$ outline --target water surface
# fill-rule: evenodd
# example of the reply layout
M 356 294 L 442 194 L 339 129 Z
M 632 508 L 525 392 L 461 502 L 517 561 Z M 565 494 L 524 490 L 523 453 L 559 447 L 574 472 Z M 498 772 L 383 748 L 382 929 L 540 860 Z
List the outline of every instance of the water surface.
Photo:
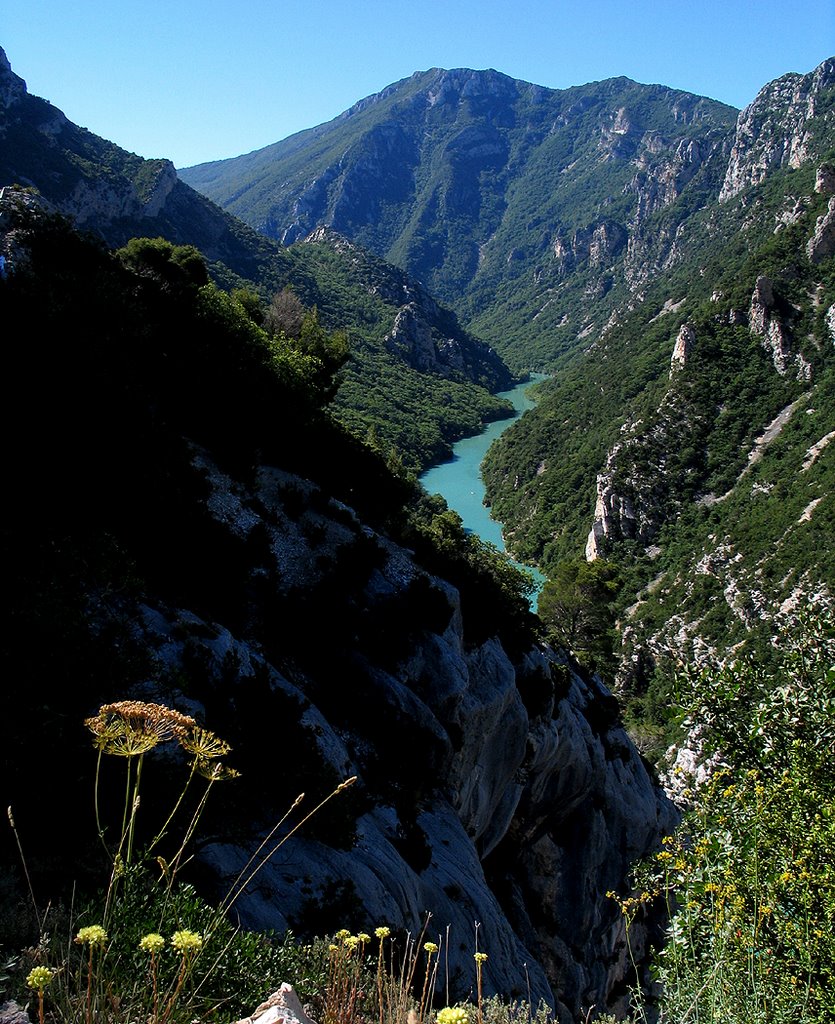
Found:
M 428 492 L 441 494 L 450 508 L 460 515 L 466 530 L 475 533 L 501 550 L 505 550 L 502 534 L 502 525 L 491 517 L 489 508 L 484 505 L 485 491 L 480 467 L 489 446 L 526 410 L 532 408 L 535 403 L 526 393 L 533 383 L 545 379 L 544 375 L 532 375 L 531 379 L 498 396 L 511 402 L 515 411 L 513 417 L 492 422 L 479 434 L 454 443 L 452 459 L 427 470 L 419 479 Z M 537 593 L 544 581 L 542 574 L 532 567 L 518 566 L 537 580 Z

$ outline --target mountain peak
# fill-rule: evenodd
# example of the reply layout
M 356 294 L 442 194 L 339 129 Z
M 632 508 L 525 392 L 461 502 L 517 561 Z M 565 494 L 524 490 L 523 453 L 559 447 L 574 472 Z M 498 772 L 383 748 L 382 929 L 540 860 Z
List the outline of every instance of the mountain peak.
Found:
M 6 108 L 19 101 L 27 94 L 26 82 L 12 71 L 11 65 L 4 50 L 0 46 L 0 106 Z

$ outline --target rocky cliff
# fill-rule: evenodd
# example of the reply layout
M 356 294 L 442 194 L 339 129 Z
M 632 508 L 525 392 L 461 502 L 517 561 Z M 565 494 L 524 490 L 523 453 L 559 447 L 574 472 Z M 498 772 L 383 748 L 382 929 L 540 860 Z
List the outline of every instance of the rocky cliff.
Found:
M 819 147 L 813 125 L 815 120 L 825 116 L 832 106 L 832 91 L 835 86 L 835 59 L 829 59 L 808 75 L 789 74 L 765 86 L 750 105 L 739 116 L 726 172 L 720 195 L 720 201 L 727 201 L 745 189 L 759 184 L 773 171 L 780 168 L 797 168 L 813 157 Z
M 618 1007 L 630 975 L 622 917 L 606 891 L 622 888 L 630 864 L 651 850 L 676 819 L 618 721 L 614 700 L 597 680 L 581 675 L 558 652 L 536 647 L 512 657 L 496 636 L 474 646 L 466 642 L 459 594 L 447 582 L 424 571 L 407 550 L 373 530 L 301 479 L 264 467 L 252 490 L 241 491 L 201 453 L 200 466 L 211 486 L 207 504 L 216 523 L 244 541 L 257 536 L 268 556 L 253 572 L 278 581 L 280 591 L 328 586 L 330 563 L 348 559 L 351 548 L 375 545 L 377 567 L 353 597 L 371 620 L 391 619 L 387 610 L 410 604 L 410 614 L 385 644 L 401 646 L 394 658 L 376 645 L 341 652 L 349 707 L 303 667 L 308 656 L 303 644 L 294 654 L 294 671 L 221 626 L 182 609 L 145 604 L 137 624 L 154 655 L 157 678 L 176 678 L 197 658 L 203 680 L 188 693 L 226 721 L 261 719 L 258 736 L 234 729 L 236 747 L 266 743 L 274 753 L 276 771 L 292 773 L 292 751 L 305 747 L 327 777 L 358 776 L 355 796 L 362 810 L 340 836 L 328 825 L 319 838 L 294 837 L 236 906 L 247 927 L 305 932 L 314 920 L 367 928 L 383 923 L 415 933 L 430 912 L 430 932 L 449 933 L 449 979 L 452 992 L 462 997 L 470 989 L 474 926 L 490 956 L 484 972 L 487 991 L 547 1001 L 567 1023 L 586 1005 Z M 246 838 L 210 841 L 199 855 L 224 889 L 240 872 L 263 833 L 253 825 Z M 245 783 L 257 805 L 257 822 L 277 820 L 284 808 L 273 803 L 265 778 Z M 422 593 L 446 626 L 430 628 L 416 596 Z M 305 495 L 303 513 L 288 513 L 283 495 Z M 640 949 L 644 934 L 639 927 L 631 939 Z
M 431 913 L 431 927 L 449 935 L 450 992 L 463 998 L 470 991 L 474 927 L 488 952 L 485 991 L 549 1001 L 566 1024 L 588 1004 L 617 1007 L 623 1001 L 630 969 L 620 908 L 605 893 L 627 890 L 630 866 L 673 826 L 675 814 L 619 723 L 616 704 L 604 686 L 542 643 L 517 576 L 497 555 L 467 536 L 452 517 L 311 403 L 303 352 L 288 352 L 257 330 L 233 298 L 149 265 L 137 269 L 50 219 L 12 208 L 2 224 L 15 220 L 15 256 L 0 289 L 9 321 L 28 324 L 27 344 L 10 346 L 7 368 L 20 402 L 3 410 L 5 431 L 26 420 L 6 467 L 16 498 L 4 508 L 2 539 L 9 614 L 2 652 L 4 674 L 18 683 L 4 694 L 4 715 L 17 724 L 0 751 L 0 775 L 20 823 L 38 851 L 32 866 L 43 886 L 67 884 L 67 864 L 54 861 L 48 836 L 73 830 L 82 889 L 97 864 L 98 839 L 93 821 L 85 840 L 77 809 L 88 804 L 95 758 L 81 735 L 81 720 L 105 702 L 135 695 L 188 711 L 229 741 L 240 777 L 213 792 L 189 870 L 206 892 L 224 891 L 300 791 L 311 807 L 349 775 L 358 779 L 290 839 L 235 905 L 245 925 L 306 933 L 382 925 L 416 931 Z M 63 797 L 42 814 L 42 780 L 61 776 Z M 143 790 L 143 817 L 162 807 L 160 792 Z M 0 861 L 10 865 L 17 854 L 3 842 Z M 644 931 L 636 927 L 631 940 L 640 957 Z M 171 763 L 162 756 L 156 767 L 164 780 Z M 30 770 L 32 749 L 39 750 L 39 772 Z

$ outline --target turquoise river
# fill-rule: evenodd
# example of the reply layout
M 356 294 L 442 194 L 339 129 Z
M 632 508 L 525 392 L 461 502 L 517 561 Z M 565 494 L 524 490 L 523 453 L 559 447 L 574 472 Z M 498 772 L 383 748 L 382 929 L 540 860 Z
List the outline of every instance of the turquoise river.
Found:
M 441 494 L 450 508 L 460 515 L 465 528 L 504 551 L 502 525 L 492 518 L 484 503 L 485 489 L 481 476 L 481 464 L 489 446 L 525 411 L 535 404 L 527 393 L 532 384 L 545 377 L 533 374 L 530 379 L 508 391 L 500 393 L 499 397 L 509 399 L 515 411 L 513 417 L 491 422 L 480 434 L 463 439 L 454 445 L 451 459 L 428 470 L 419 479 L 428 492 Z M 521 569 L 533 577 L 539 591 L 545 578 L 535 568 L 518 565 Z

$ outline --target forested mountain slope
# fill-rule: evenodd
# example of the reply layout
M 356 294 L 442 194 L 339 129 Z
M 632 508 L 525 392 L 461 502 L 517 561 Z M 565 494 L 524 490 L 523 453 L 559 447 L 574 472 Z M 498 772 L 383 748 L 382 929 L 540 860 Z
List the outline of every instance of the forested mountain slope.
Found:
M 809 76 L 792 75 L 769 85 L 740 116 L 719 198 L 687 221 L 675 266 L 646 286 L 634 308 L 593 339 L 589 352 L 543 389 L 538 407 L 503 437 L 489 455 L 485 472 L 496 516 L 507 524 L 513 549 L 548 566 L 581 554 L 618 561 L 625 578 L 623 630 L 634 673 L 645 682 L 655 657 L 726 651 L 751 634 L 771 635 L 774 616 L 805 598 L 831 595 L 835 586 L 832 440 L 835 423 L 832 376 L 835 363 L 835 62 L 829 60 Z
M 678 222 L 720 191 L 736 111 L 706 98 L 620 78 L 564 90 L 548 90 L 492 71 L 434 69 L 416 74 L 355 105 L 335 120 L 248 155 L 182 170 L 182 178 L 267 235 L 288 241 L 303 236 L 318 225 L 328 225 L 409 270 L 478 330 L 515 367 L 550 368 L 594 330 L 600 330 L 629 290 L 639 287 L 673 256 Z
M 493 447 L 485 464 L 489 498 L 514 553 L 551 571 L 567 558 L 603 555 L 620 563 L 624 605 L 653 580 L 634 617 L 668 621 L 670 601 L 709 645 L 720 633 L 732 644 L 772 606 L 835 583 L 826 553 L 831 535 L 826 440 L 832 428 L 832 242 L 833 60 L 806 75 L 790 74 L 769 84 L 741 115 L 709 100 L 619 78 L 563 91 L 541 89 L 491 71 L 438 70 L 417 74 L 358 104 L 333 121 L 246 156 L 186 170 L 186 178 L 269 235 L 286 238 L 326 223 L 409 268 L 434 287 L 514 365 L 552 368 L 555 378 L 539 389 L 540 404 Z M 716 547 L 745 565 L 746 581 L 696 570 Z M 681 587 L 695 593 L 700 612 L 684 611 Z M 731 539 L 734 529 L 746 534 L 750 557 Z M 735 497 L 740 490 L 755 486 L 754 501 Z M 791 458 L 776 454 L 791 442 L 797 449 Z M 817 444 L 821 455 L 800 470 Z
M 288 249 L 269 240 L 227 214 L 178 179 L 170 160 L 144 160 L 76 126 L 47 101 L 30 95 L 0 49 L 0 187 L 16 184 L 35 188 L 51 208 L 71 217 L 80 229 L 94 232 L 115 247 L 135 236 L 161 236 L 174 243 L 195 245 L 206 258 L 213 278 L 227 288 L 246 287 L 258 294 L 265 309 L 272 295 L 289 286 L 307 308 L 317 307 L 323 327 L 346 331 L 352 356 L 344 369 L 344 395 L 337 396 L 334 412 L 362 435 L 372 429 L 384 451 L 394 447 L 409 467 L 424 466 L 447 455 L 453 439 L 477 431 L 483 421 L 506 413 L 508 408 L 488 393 L 510 387 L 511 375 L 495 352 L 462 329 L 455 316 L 432 299 L 424 289 L 402 272 L 328 234 Z

